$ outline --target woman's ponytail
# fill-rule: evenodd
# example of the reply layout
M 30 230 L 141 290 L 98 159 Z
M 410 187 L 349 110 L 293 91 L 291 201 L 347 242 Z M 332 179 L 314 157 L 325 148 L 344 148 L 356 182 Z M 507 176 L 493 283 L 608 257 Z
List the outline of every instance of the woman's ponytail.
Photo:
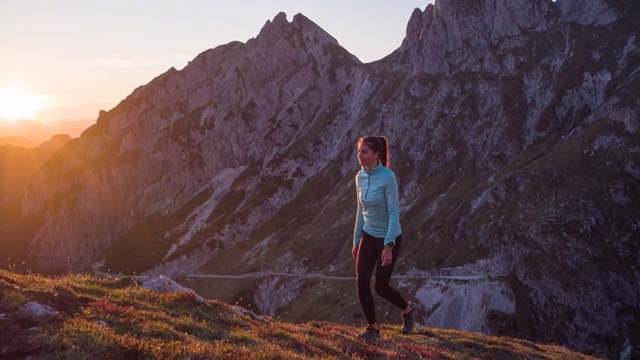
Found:
M 388 168 L 390 164 L 388 139 L 384 136 L 377 136 L 381 143 L 381 148 L 379 152 L 379 160 L 382 165 Z

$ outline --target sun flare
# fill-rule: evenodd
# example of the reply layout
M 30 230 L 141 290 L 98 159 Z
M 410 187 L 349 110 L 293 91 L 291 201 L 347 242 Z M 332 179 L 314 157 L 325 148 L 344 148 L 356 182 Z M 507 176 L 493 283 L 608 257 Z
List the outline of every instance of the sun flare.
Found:
M 18 88 L 10 88 L 0 90 L 0 119 L 9 120 L 15 120 L 28 119 L 33 117 L 45 106 L 45 102 L 42 96 L 32 94 L 24 89 Z

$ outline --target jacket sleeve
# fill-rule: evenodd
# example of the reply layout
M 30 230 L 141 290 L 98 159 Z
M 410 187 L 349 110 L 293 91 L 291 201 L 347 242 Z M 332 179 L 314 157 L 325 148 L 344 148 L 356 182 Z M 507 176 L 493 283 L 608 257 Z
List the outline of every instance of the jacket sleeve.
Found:
M 362 203 L 360 199 L 360 193 L 358 183 L 358 175 L 356 175 L 355 182 L 356 191 L 357 197 L 357 209 L 355 225 L 354 231 L 353 244 L 355 245 L 359 245 L 363 232 L 364 217 L 363 216 L 363 208 Z
M 384 240 L 384 244 L 395 243 L 396 236 L 400 235 L 399 206 L 399 198 L 397 181 L 394 173 L 388 179 L 386 186 L 386 193 L 387 207 L 389 222 L 386 236 Z

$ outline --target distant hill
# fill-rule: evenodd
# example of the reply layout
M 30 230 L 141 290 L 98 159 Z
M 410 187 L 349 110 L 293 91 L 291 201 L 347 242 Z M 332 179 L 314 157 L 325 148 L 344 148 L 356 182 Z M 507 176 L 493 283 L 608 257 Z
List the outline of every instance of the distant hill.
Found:
M 37 142 L 29 139 L 16 136 L 6 136 L 8 137 L 4 137 L 0 138 L 0 145 L 9 145 L 17 147 L 28 148 L 32 148 L 37 147 L 41 144 Z
M 7 262 L 16 261 L 11 259 L 23 258 L 28 251 L 28 243 L 18 241 L 24 237 L 24 232 L 32 233 L 39 223 L 28 217 L 22 217 L 21 204 L 24 191 L 33 177 L 38 171 L 57 151 L 71 140 L 70 135 L 56 135 L 39 146 L 32 148 L 26 148 L 9 145 L 0 145 L 0 245 L 2 249 L 2 260 Z
M 73 138 L 80 136 L 83 131 L 96 121 L 82 120 L 61 120 L 44 123 L 30 120 L 22 120 L 13 122 L 1 121 L 0 122 L 0 145 L 5 144 L 14 145 L 24 147 L 34 147 L 49 140 L 53 136 L 57 134 L 67 134 Z M 5 143 L 1 138 L 9 138 L 8 142 L 16 138 L 24 139 L 38 145 L 32 146 L 25 146 L 19 143 Z
M 0 193 L 0 206 L 4 203 L 20 197 L 23 191 L 27 186 L 30 180 L 43 164 L 47 161 L 63 146 L 71 140 L 70 135 L 55 135 L 45 142 L 36 147 L 26 148 L 13 145 L 0 145 L 0 188 L 3 190 Z

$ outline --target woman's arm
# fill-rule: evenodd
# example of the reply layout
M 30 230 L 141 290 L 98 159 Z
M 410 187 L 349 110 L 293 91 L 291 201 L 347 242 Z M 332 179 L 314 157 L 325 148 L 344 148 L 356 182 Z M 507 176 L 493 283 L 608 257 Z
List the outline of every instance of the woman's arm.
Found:
M 354 246 L 358 246 L 362 236 L 363 230 L 364 219 L 363 214 L 363 206 L 360 199 L 360 193 L 358 183 L 358 179 L 357 174 L 355 182 L 357 197 L 357 209 L 353 241 Z
M 392 243 L 395 243 L 395 239 L 401 232 L 399 217 L 399 200 L 397 180 L 394 173 L 388 179 L 386 186 L 386 190 L 387 209 L 389 221 L 387 233 L 384 242 L 385 246 Z

